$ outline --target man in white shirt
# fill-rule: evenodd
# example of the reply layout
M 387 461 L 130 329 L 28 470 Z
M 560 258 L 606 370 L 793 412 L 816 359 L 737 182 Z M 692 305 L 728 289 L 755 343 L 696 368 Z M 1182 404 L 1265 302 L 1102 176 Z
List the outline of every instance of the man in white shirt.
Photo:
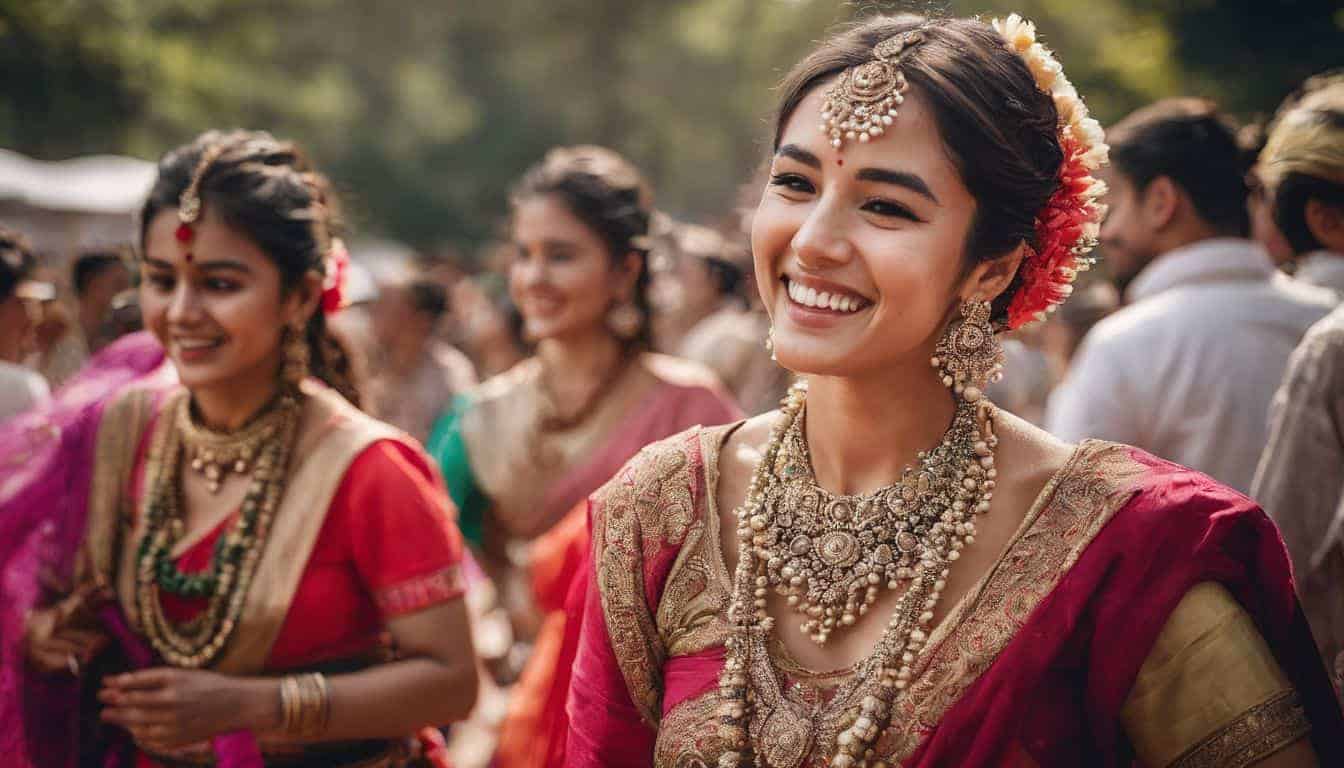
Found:
M 48 396 L 48 388 L 44 379 L 36 372 L 19 364 L 27 351 L 33 329 L 32 316 L 23 296 L 32 286 L 28 278 L 34 266 L 34 260 L 26 240 L 19 234 L 0 226 L 0 424 L 46 400 Z
M 1107 172 L 1109 213 L 1100 233 L 1105 255 L 1130 305 L 1097 324 L 1084 340 L 1068 375 L 1051 396 L 1046 420 L 1051 431 L 1068 441 L 1094 437 L 1128 443 L 1204 472 L 1243 493 L 1248 490 L 1267 437 L 1267 410 L 1292 351 L 1308 327 L 1331 310 L 1338 300 L 1330 291 L 1297 283 L 1277 272 L 1262 248 L 1247 239 L 1246 187 L 1234 133 L 1209 102 L 1185 99 L 1161 101 L 1132 114 L 1108 132 L 1112 163 Z

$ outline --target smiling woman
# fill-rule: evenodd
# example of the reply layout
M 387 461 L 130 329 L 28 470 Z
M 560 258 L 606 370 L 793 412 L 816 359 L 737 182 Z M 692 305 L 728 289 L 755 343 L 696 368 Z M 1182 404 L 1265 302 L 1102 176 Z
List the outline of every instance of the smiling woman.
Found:
M 591 499 L 594 555 L 570 697 L 569 766 L 832 766 L 1309 765 L 1338 763 L 1344 725 L 1294 598 L 1281 541 L 1263 513 L 1245 498 L 1201 476 L 1125 445 L 1089 441 L 1070 446 L 993 406 L 983 393 L 1002 368 L 996 333 L 1041 317 L 1067 296 L 1097 234 L 1102 187 L 1092 176 L 1107 152 L 1098 127 L 1029 22 L 1014 15 L 1002 21 L 879 16 L 829 38 L 795 67 L 783 83 L 769 176 L 752 222 L 754 266 L 779 362 L 803 378 L 781 410 L 720 429 L 693 429 L 647 448 Z
M 581 587 L 589 535 L 584 499 L 644 445 L 695 424 L 719 424 L 739 417 L 738 409 L 711 371 L 697 363 L 649 352 L 648 231 L 652 212 L 652 193 L 636 169 L 614 151 L 581 145 L 552 150 L 520 180 L 512 197 L 510 294 L 522 314 L 525 332 L 537 354 L 458 400 L 437 424 L 428 446 L 439 461 L 452 496 L 463 511 L 464 527 L 502 592 L 520 650 L 536 648 L 513 692 L 494 763 L 501 768 L 538 768 L 561 764 L 567 725 L 564 704 L 577 624 L 568 624 L 562 609 L 576 579 Z M 500 677 L 508 683 L 521 671 L 502 669 Z
M 80 761 L 107 766 L 389 766 L 399 764 L 404 739 L 423 727 L 464 718 L 475 700 L 476 672 L 463 596 L 462 545 L 450 506 L 430 462 L 415 441 L 361 413 L 348 358 L 326 328 L 324 312 L 339 309 L 342 248 L 333 238 L 334 204 L 326 183 L 295 146 L 259 132 L 211 133 L 166 155 L 142 213 L 141 304 L 147 325 L 167 352 L 181 385 L 167 392 L 136 387 L 107 406 L 100 422 L 85 530 L 73 590 L 54 590 L 28 617 L 24 645 L 32 669 L 48 676 L 74 675 L 86 689 L 86 727 L 78 731 Z M 58 765 L 70 733 L 45 716 L 40 730 L 58 743 L 30 740 L 20 765 Z

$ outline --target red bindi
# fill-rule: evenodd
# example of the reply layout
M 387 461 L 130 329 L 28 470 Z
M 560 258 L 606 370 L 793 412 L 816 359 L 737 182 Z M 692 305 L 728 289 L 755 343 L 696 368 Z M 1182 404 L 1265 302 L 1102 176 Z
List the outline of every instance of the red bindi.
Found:
M 191 225 L 185 222 L 179 224 L 175 231 L 175 237 L 178 242 L 184 244 L 190 243 L 194 237 L 194 231 Z
M 843 167 L 844 163 L 844 162 L 843 158 L 837 158 L 837 166 L 839 166 Z

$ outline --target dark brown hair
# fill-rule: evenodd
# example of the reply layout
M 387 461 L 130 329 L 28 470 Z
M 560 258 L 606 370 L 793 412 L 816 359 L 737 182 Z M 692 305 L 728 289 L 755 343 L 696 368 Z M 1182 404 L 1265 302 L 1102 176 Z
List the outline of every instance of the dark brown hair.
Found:
M 806 95 L 847 68 L 872 60 L 876 44 L 910 30 L 921 29 L 925 41 L 907 49 L 899 64 L 910 85 L 929 104 L 944 146 L 976 203 L 976 209 L 966 241 L 965 254 L 969 264 L 1004 256 L 1023 242 L 1035 247 L 1035 219 L 1056 189 L 1063 155 L 1058 136 L 1058 115 L 1051 96 L 1039 89 L 1021 56 L 1006 48 L 1003 38 L 989 25 L 974 19 L 932 18 L 906 14 L 895 16 L 876 16 L 829 37 L 787 75 L 780 87 L 781 98 L 775 123 L 773 149 L 777 149 L 786 123 Z M 994 318 L 1001 322 L 1020 281 L 1016 278 L 994 303 Z
M 628 344 L 644 349 L 651 345 L 649 286 L 649 233 L 653 210 L 653 192 L 634 165 L 612 150 L 596 146 L 583 145 L 551 149 L 542 161 L 527 170 L 514 189 L 511 198 L 514 205 L 529 198 L 553 196 L 562 202 L 568 210 L 604 242 L 613 265 L 621 264 L 629 252 L 639 255 L 640 264 L 632 298 L 643 319 L 640 329 Z
M 27 279 L 35 268 L 36 261 L 29 240 L 19 232 L 0 226 L 0 302 L 6 301 L 14 294 L 20 283 Z
M 1249 190 L 1246 183 L 1247 157 L 1238 141 L 1236 129 L 1211 101 L 1191 98 L 1161 100 L 1135 111 L 1107 131 L 1111 164 L 1139 190 L 1143 190 L 1156 178 L 1167 177 L 1186 193 L 1199 216 L 1220 233 L 1244 238 L 1249 230 L 1249 216 L 1245 205 Z
M 142 251 L 151 222 L 162 211 L 176 208 L 204 151 L 213 147 L 223 147 L 200 180 L 200 196 L 203 208 L 214 208 L 228 226 L 256 243 L 280 270 L 282 290 L 293 291 L 308 272 L 324 273 L 325 262 L 338 220 L 336 201 L 328 179 L 314 170 L 300 148 L 291 142 L 281 141 L 262 131 L 209 132 L 165 154 L 158 164 L 158 175 L 140 214 Z M 305 333 L 310 350 L 311 373 L 358 406 L 361 401 L 357 370 L 346 347 L 332 332 L 320 307 L 309 320 Z

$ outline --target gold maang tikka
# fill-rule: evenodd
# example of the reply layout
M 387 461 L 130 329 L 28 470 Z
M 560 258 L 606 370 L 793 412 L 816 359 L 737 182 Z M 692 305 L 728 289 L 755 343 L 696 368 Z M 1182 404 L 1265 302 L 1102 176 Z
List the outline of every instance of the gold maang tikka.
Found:
M 917 30 L 903 33 L 882 41 L 873 48 L 873 60 L 845 69 L 833 85 L 826 91 L 821 113 L 821 131 L 828 135 L 833 146 L 839 150 L 845 140 L 865 142 L 882 135 L 894 120 L 909 84 L 899 66 L 899 58 L 906 48 L 924 41 L 924 35 Z

